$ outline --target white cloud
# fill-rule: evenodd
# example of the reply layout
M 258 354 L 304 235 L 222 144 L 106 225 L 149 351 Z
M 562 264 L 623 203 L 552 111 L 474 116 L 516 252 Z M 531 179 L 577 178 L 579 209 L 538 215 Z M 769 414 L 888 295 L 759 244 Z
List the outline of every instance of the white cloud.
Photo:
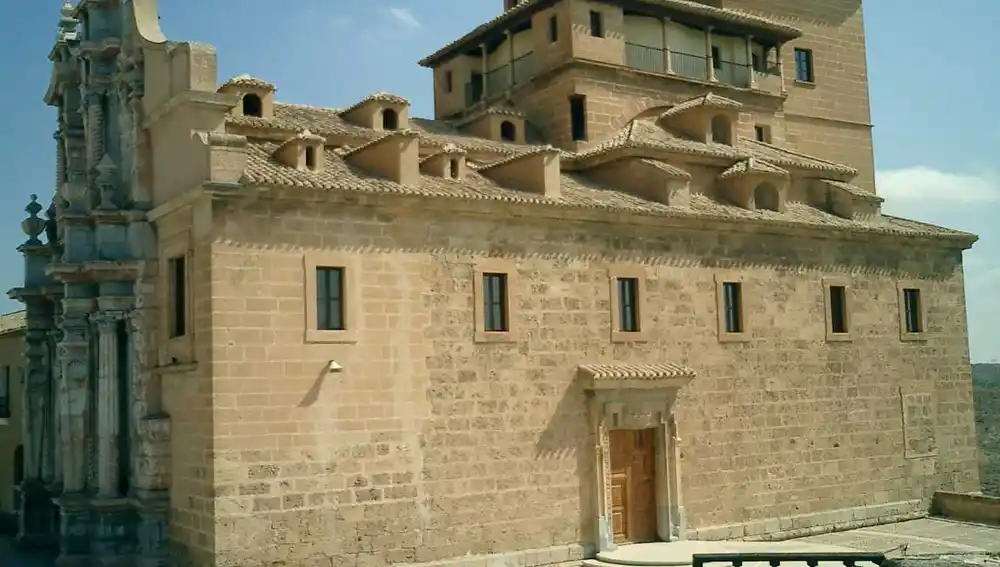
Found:
M 422 27 L 421 23 L 412 13 L 409 9 L 398 7 L 389 7 L 387 10 L 388 14 L 404 27 L 411 29 L 417 29 Z
M 890 203 L 895 200 L 903 202 L 932 204 L 936 206 L 951 204 L 959 206 L 1000 201 L 1000 179 L 995 173 L 986 173 L 978 175 L 950 173 L 922 166 L 876 172 L 876 182 L 879 195 L 887 199 Z

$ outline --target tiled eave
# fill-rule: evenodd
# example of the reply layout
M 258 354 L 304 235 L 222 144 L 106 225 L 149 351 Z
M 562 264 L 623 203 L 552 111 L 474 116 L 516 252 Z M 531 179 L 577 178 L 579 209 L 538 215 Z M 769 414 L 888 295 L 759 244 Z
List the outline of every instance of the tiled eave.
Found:
M 620 2 L 626 10 L 658 16 L 675 18 L 678 22 L 702 27 L 711 25 L 720 31 L 740 35 L 753 35 L 759 40 L 770 40 L 775 43 L 781 43 L 801 37 L 802 32 L 796 28 L 745 12 L 713 7 L 689 0 L 627 0 Z M 418 62 L 423 67 L 433 67 L 442 61 L 464 51 L 474 48 L 503 29 L 514 27 L 530 20 L 534 14 L 555 4 L 559 0 L 528 0 L 506 11 L 495 18 L 478 26 L 468 33 Z

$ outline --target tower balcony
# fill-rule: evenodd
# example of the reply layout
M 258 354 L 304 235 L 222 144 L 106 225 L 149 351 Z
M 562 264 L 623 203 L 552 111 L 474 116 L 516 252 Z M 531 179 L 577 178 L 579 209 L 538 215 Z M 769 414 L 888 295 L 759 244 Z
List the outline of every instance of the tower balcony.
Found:
M 716 59 L 710 55 L 689 53 L 635 43 L 625 42 L 624 62 L 627 67 L 649 73 L 684 79 L 707 82 L 744 89 L 753 89 L 778 95 L 783 93 L 782 68 L 775 62 L 751 58 L 751 63 L 725 60 L 721 56 Z

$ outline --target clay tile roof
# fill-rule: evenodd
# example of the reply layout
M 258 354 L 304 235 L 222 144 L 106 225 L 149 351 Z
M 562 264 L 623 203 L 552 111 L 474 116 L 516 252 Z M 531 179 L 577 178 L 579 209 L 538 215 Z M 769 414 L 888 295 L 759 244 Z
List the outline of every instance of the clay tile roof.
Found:
M 640 159 L 641 162 L 645 164 L 656 168 L 668 176 L 683 179 L 688 179 L 692 176 L 687 171 L 661 161 L 650 159 Z
M 299 133 L 289 138 L 280 144 L 277 148 L 279 151 L 289 144 L 299 141 L 308 141 L 325 142 L 325 138 L 321 136 L 311 133 L 308 129 L 304 129 Z
M 774 166 L 765 161 L 752 157 L 750 157 L 735 164 L 721 173 L 718 177 L 721 180 L 752 174 L 763 175 L 768 175 L 784 177 L 790 176 L 787 171 Z
M 666 362 L 667 363 L 639 364 L 604 364 L 582 365 L 578 367 L 579 372 L 596 381 L 637 380 L 654 380 L 668 378 L 695 377 L 696 373 L 693 369 L 679 364 Z
M 830 186 L 831 186 L 839 189 L 854 196 L 871 201 L 880 202 L 884 202 L 884 199 L 871 192 L 848 183 L 826 179 L 820 180 Z
M 354 104 L 340 111 L 341 116 L 346 114 L 362 106 L 371 102 L 383 102 L 391 104 L 395 104 L 409 106 L 410 102 L 405 97 L 382 91 L 370 94 Z
M 858 175 L 858 171 L 849 166 L 832 162 L 751 139 L 740 137 L 737 144 L 745 153 L 764 160 L 773 165 L 781 167 L 790 167 L 820 172 L 833 173 L 852 178 Z
M 429 155 L 421 159 L 420 162 L 422 164 L 427 161 L 438 156 L 445 155 L 465 155 L 465 151 L 452 144 L 449 144 L 440 150 Z
M 700 18 L 726 22 L 768 31 L 786 40 L 794 39 L 803 35 L 800 30 L 792 26 L 739 10 L 715 7 L 690 0 L 634 0 L 638 3 L 655 8 L 661 8 L 683 13 Z M 460 50 L 477 45 L 486 34 L 501 27 L 505 23 L 520 17 L 526 17 L 556 2 L 552 0 L 523 0 L 496 17 L 480 25 L 461 37 L 447 44 L 432 54 L 419 61 L 420 66 L 430 67 Z
M 329 153 L 326 165 L 321 171 L 307 171 L 284 165 L 273 157 L 277 142 L 250 138 L 247 147 L 247 168 L 241 183 L 252 187 L 267 186 L 356 193 L 405 195 L 431 199 L 451 199 L 516 203 L 533 206 L 566 208 L 636 214 L 645 216 L 691 218 L 713 221 L 752 222 L 770 226 L 805 227 L 853 232 L 955 238 L 965 244 L 976 237 L 967 233 L 885 215 L 866 219 L 845 219 L 804 203 L 788 202 L 784 213 L 750 210 L 716 200 L 702 194 L 692 193 L 688 207 L 673 206 L 646 200 L 639 196 L 606 185 L 582 173 L 562 172 L 560 197 L 553 198 L 505 188 L 482 175 L 474 168 L 469 168 L 462 183 L 423 174 L 417 186 L 407 186 L 371 175 L 347 163 L 337 150 Z
M 523 158 L 538 154 L 558 151 L 550 145 L 543 146 L 538 146 L 528 151 L 506 157 L 502 159 L 478 166 L 477 171 L 484 171 L 516 161 Z
M 678 115 L 695 108 L 702 107 L 731 110 L 739 109 L 743 106 L 740 102 L 708 92 L 708 94 L 683 101 L 675 105 L 661 114 L 659 118 L 665 118 Z
M 462 117 L 455 122 L 455 126 L 462 126 L 470 123 L 484 116 L 492 115 L 501 116 L 509 116 L 513 117 L 524 118 L 524 115 L 514 107 L 504 104 L 498 104 L 483 108 L 479 108 Z
M 246 74 L 242 74 L 227 80 L 220 88 L 228 86 L 232 86 L 253 88 L 269 90 L 273 91 L 276 90 L 274 85 L 262 79 L 256 78 Z
M 353 148 L 342 153 L 340 153 L 341 156 L 346 157 L 370 147 L 390 138 L 397 137 L 416 138 L 418 137 L 417 133 L 410 129 L 403 129 L 401 130 L 391 131 L 366 143 Z
M 26 312 L 21 310 L 1 315 L 0 316 L 0 335 L 12 333 L 24 330 L 26 327 Z

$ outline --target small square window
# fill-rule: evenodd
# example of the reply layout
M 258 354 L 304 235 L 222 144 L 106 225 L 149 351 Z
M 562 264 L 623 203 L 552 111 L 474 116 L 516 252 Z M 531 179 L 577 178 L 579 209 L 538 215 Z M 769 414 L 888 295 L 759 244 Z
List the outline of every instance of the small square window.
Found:
M 548 31 L 549 41 L 552 43 L 558 41 L 558 23 L 557 16 L 554 15 L 549 18 L 548 25 Z
M 512 303 L 512 295 L 517 279 L 516 265 L 506 260 L 490 258 L 477 263 L 473 271 L 474 281 L 473 289 L 474 309 L 474 341 L 479 343 L 502 342 L 515 342 L 517 339 L 515 323 L 515 315 Z
M 326 331 L 341 331 L 346 330 L 344 312 L 344 267 L 316 267 L 316 329 Z
M 589 15 L 590 29 L 590 36 L 600 38 L 604 37 L 603 22 L 603 18 L 601 12 L 597 11 L 590 11 Z
M 747 341 L 750 337 L 746 317 L 746 306 L 742 278 L 737 276 L 731 277 L 716 276 L 716 297 L 718 321 L 718 333 L 720 342 L 730 342 Z
M 767 143 L 771 143 L 771 134 L 770 127 L 765 125 L 755 125 L 754 128 L 755 138 L 758 142 Z
M 624 278 L 617 278 L 617 285 L 619 316 L 619 323 L 618 330 L 622 332 L 640 332 L 639 320 L 638 289 L 638 278 L 626 277 Z
M 797 48 L 794 51 L 796 74 L 796 80 L 809 83 L 814 82 L 814 73 L 813 54 L 812 50 Z
M 904 307 L 905 329 L 907 333 L 919 333 L 923 332 L 923 322 L 921 312 L 921 301 L 920 290 L 915 288 L 905 288 L 903 291 Z
M 169 338 L 181 337 L 187 334 L 187 272 L 185 255 L 168 259 L 168 316 Z
M 509 313 L 507 301 L 508 296 L 507 289 L 507 275 L 502 273 L 484 273 L 482 277 L 484 308 L 484 331 L 491 332 L 509 332 Z

